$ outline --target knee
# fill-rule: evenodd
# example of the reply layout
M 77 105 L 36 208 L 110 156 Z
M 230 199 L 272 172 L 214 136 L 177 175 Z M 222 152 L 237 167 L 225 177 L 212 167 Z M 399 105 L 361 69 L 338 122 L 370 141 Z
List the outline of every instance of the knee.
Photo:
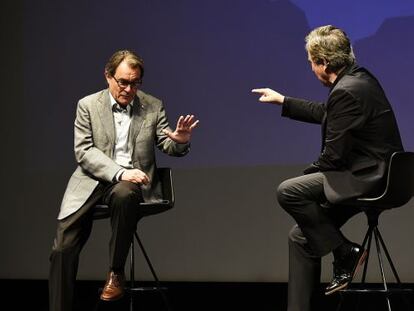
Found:
M 291 186 L 289 182 L 288 181 L 284 181 L 278 186 L 276 191 L 277 197 L 278 202 L 283 209 L 284 207 L 290 203 L 292 198 L 291 191 Z
M 302 245 L 307 243 L 307 241 L 303 234 L 302 230 L 300 228 L 296 223 L 291 229 L 289 232 L 288 236 L 288 240 L 290 244 L 293 243 L 297 243 L 302 244 Z
M 58 256 L 64 257 L 67 256 L 76 255 L 80 253 L 80 249 L 78 245 L 74 243 L 76 242 L 76 240 L 55 238 L 53 242 L 52 251 L 51 250 L 50 258 Z
M 127 181 L 122 181 L 118 183 L 117 183 L 114 188 L 112 192 L 112 199 L 121 202 L 136 202 L 137 204 L 142 201 L 142 194 L 140 186 L 131 182 Z
M 56 237 L 53 242 L 52 249 L 52 254 L 57 253 L 61 253 L 63 252 L 65 248 L 62 242 L 60 242 Z

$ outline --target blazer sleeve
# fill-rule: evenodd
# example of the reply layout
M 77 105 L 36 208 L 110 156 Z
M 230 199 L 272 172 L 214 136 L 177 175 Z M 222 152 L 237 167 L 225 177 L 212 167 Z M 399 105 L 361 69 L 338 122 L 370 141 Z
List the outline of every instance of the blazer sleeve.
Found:
M 291 118 L 295 120 L 304 122 L 311 123 L 321 124 L 325 114 L 326 108 L 324 103 L 319 102 L 315 102 L 297 98 L 289 97 L 285 97 L 282 107 L 282 116 Z

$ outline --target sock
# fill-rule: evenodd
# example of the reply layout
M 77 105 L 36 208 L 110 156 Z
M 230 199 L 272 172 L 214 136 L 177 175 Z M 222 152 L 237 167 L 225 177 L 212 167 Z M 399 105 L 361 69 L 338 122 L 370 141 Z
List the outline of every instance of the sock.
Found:
M 110 270 L 112 271 L 116 274 L 122 274 L 124 273 L 124 269 L 122 268 L 114 268 L 114 267 Z
M 334 248 L 333 253 L 335 260 L 337 260 L 343 258 L 349 253 L 352 247 L 352 244 L 346 241 L 345 241 L 335 249 Z

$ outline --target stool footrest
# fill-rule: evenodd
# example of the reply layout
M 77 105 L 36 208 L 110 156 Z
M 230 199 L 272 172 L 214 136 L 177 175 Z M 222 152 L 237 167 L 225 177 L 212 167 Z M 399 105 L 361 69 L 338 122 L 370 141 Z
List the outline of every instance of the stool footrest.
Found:
M 141 287 L 125 288 L 126 291 L 131 292 L 137 292 L 148 291 L 152 291 L 167 290 L 167 288 L 166 287 L 148 286 L 143 286 Z
M 348 294 L 357 293 L 382 293 L 386 294 L 401 293 L 410 293 L 414 292 L 414 289 L 404 288 L 389 288 L 386 290 L 387 289 L 375 288 L 368 288 L 360 289 L 354 288 L 352 289 L 346 289 L 339 291 L 342 293 Z

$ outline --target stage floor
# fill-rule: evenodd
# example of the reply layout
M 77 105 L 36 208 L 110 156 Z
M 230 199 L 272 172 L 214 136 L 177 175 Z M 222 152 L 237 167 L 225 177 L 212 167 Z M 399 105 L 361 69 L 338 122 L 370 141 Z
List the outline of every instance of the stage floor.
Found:
M 163 282 L 162 285 L 166 288 L 164 292 L 171 311 L 219 311 L 223 310 L 236 311 L 286 311 L 287 283 L 239 283 Z M 21 310 L 48 311 L 48 289 L 46 280 L 3 280 L 0 283 L 2 290 L 3 304 L 12 305 L 11 310 Z M 131 297 L 128 293 L 121 300 L 114 302 L 104 302 L 99 300 L 99 290 L 103 285 L 104 281 L 78 281 L 76 288 L 76 306 L 74 311 L 107 310 L 125 311 L 130 310 Z M 159 291 L 140 291 L 134 294 L 134 310 L 149 311 L 168 310 Z M 386 303 L 383 294 L 369 294 L 360 299 L 360 310 L 386 311 Z M 322 295 L 323 283 L 321 289 L 321 294 L 318 298 L 315 307 L 315 311 L 331 311 L 336 309 L 340 295 L 336 294 L 328 296 Z M 414 310 L 414 295 L 402 296 L 398 294 L 391 298 L 393 311 L 406 310 Z M 357 297 L 347 297 L 341 311 L 347 311 L 356 310 Z M 404 284 L 405 288 L 414 289 L 414 284 Z M 403 303 L 407 301 L 412 304 L 410 308 L 405 307 Z M 138 285 L 149 286 L 155 285 L 152 283 L 141 283 Z

